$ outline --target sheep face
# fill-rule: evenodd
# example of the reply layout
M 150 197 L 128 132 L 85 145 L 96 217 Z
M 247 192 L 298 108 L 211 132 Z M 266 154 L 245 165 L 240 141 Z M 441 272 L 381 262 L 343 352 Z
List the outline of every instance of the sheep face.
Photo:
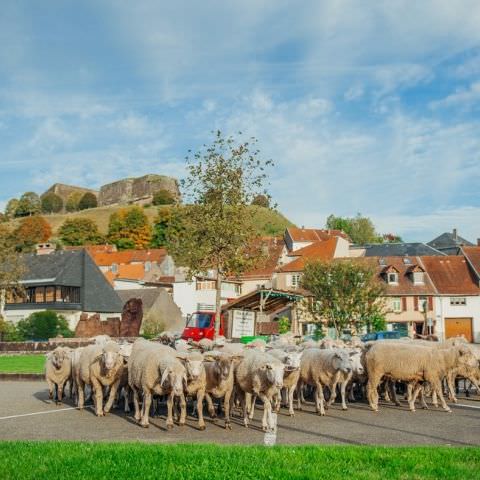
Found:
M 182 365 L 181 368 L 174 368 L 170 367 L 165 369 L 162 375 L 160 386 L 165 389 L 172 391 L 175 396 L 179 396 L 183 395 L 184 389 L 187 385 L 187 377 L 185 368 Z
M 354 351 L 349 353 L 352 366 L 352 371 L 356 374 L 361 376 L 364 372 L 364 368 L 361 360 L 362 354 L 360 351 Z
M 102 350 L 101 357 L 101 361 L 107 371 L 113 369 L 121 357 L 123 362 L 123 357 L 122 357 L 119 345 L 112 342 L 105 345 Z
M 58 369 L 62 368 L 64 362 L 70 361 L 70 359 L 68 351 L 62 348 L 57 348 L 50 354 L 50 358 L 55 368 Z
M 469 346 L 465 344 L 461 344 L 456 347 L 459 356 L 458 359 L 459 363 L 465 366 L 474 368 L 478 366 L 478 359 L 477 359 Z
M 267 363 L 261 368 L 265 373 L 267 381 L 272 385 L 279 389 L 283 387 L 284 371 L 285 367 L 283 364 L 279 364 Z
M 195 380 L 199 379 L 203 371 L 203 360 L 192 360 L 187 358 L 185 362 L 185 366 L 187 374 L 187 377 L 191 380 Z
M 230 376 L 231 371 L 232 367 L 232 359 L 228 358 L 220 358 L 215 361 L 215 372 L 218 378 L 221 382 L 226 381 Z
M 300 367 L 302 352 L 288 352 L 285 357 L 285 371 L 291 371 L 299 369 Z
M 352 362 L 349 355 L 345 352 L 344 352 L 340 350 L 333 355 L 333 365 L 335 369 L 344 373 L 350 373 L 352 370 Z

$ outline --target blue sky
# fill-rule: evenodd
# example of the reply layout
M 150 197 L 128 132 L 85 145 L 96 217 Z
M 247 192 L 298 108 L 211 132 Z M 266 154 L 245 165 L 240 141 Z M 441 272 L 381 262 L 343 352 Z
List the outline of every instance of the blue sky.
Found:
M 154 172 L 182 177 L 186 150 L 195 149 L 210 139 L 210 130 L 219 128 L 228 133 L 241 130 L 258 138 L 263 156 L 277 163 L 271 179 L 271 192 L 281 211 L 299 225 L 322 227 L 328 214 L 353 215 L 359 211 L 372 217 L 381 232 L 397 232 L 408 240 L 426 241 L 453 227 L 472 241 L 479 237 L 480 199 L 480 2 L 464 0 L 384 1 L 299 0 L 183 1 L 139 0 L 128 2 L 102 0 L 25 2 L 18 0 L 3 0 L 0 21 L 0 209 L 10 198 L 30 189 L 41 193 L 54 182 L 68 182 L 93 187 L 127 176 Z

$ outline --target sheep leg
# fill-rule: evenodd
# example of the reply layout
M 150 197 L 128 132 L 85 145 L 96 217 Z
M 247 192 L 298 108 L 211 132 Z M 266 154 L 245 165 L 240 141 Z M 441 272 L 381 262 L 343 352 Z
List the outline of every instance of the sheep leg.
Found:
M 133 394 L 134 412 L 134 417 L 137 422 L 141 421 L 141 416 L 139 404 L 139 398 L 138 391 L 136 387 L 132 387 Z
M 198 426 L 199 430 L 205 430 L 206 426 L 205 425 L 203 414 L 203 401 L 205 394 L 204 390 L 197 392 L 197 401 L 196 401 L 198 416 Z
M 96 415 L 99 416 L 104 416 L 103 407 L 103 390 L 102 386 L 98 380 L 94 378 L 92 378 L 92 384 L 93 394 L 95 399 L 95 403 Z
M 290 387 L 288 390 L 288 401 L 289 413 L 292 418 L 295 414 L 293 406 L 294 402 L 294 397 L 295 387 Z
M 49 399 L 52 400 L 53 400 L 54 396 L 54 392 L 55 386 L 54 382 L 53 382 L 49 379 L 47 379 L 47 381 L 49 392 Z
M 104 409 L 105 414 L 109 413 L 115 400 L 117 396 L 117 392 L 120 381 L 120 379 L 117 379 L 119 380 L 115 382 L 111 385 L 109 397 Z
M 180 413 L 179 426 L 184 426 L 186 422 L 186 418 L 187 408 L 185 396 L 186 395 L 182 394 L 179 397 L 180 409 Z
M 174 396 L 172 391 L 168 396 L 167 399 L 167 422 L 166 420 L 167 429 L 172 429 L 174 425 L 173 418 L 173 410 Z
M 129 398 L 130 397 L 129 392 L 129 387 L 127 386 L 126 385 L 123 389 L 122 393 L 124 400 L 124 412 L 125 414 L 130 413 L 130 409 Z
M 247 404 L 247 409 L 249 413 L 249 420 L 252 420 L 254 416 L 254 412 L 257 396 L 256 394 L 252 395 L 246 392 L 245 396 L 245 400 Z
M 152 401 L 152 395 L 151 391 L 147 388 L 143 388 L 143 398 L 142 415 L 141 419 L 140 424 L 143 428 L 148 428 L 149 426 L 149 417 L 150 409 Z
M 335 401 L 337 392 L 337 381 L 335 380 L 330 386 L 329 388 L 330 392 L 330 397 L 328 401 L 326 404 L 327 408 L 331 406 Z
M 321 416 L 325 416 L 325 408 L 324 404 L 325 402 L 324 398 L 323 387 L 321 383 L 317 379 L 316 384 L 315 400 L 316 404 L 316 412 L 320 414 Z
M 85 385 L 82 380 L 78 380 L 77 385 L 78 403 L 78 407 L 81 411 L 84 407 L 85 399 L 85 393 L 84 391 Z
M 62 404 L 63 397 L 63 393 L 64 385 L 62 384 L 58 384 L 57 387 L 57 395 L 56 404 L 58 405 Z
M 267 432 L 268 428 L 273 428 L 272 426 L 273 422 L 272 417 L 272 407 L 270 399 L 264 394 L 259 392 L 258 396 L 263 402 L 264 406 L 264 410 L 262 420 L 262 429 Z
M 435 408 L 437 408 L 439 407 L 438 402 L 437 394 L 435 390 L 433 390 L 432 393 L 432 404 L 433 404 Z
M 229 390 L 225 393 L 224 400 L 224 407 L 225 425 L 225 429 L 229 429 L 230 430 L 232 429 L 230 419 L 230 411 L 231 409 L 230 404 L 233 391 L 234 390 Z
M 373 411 L 378 411 L 378 390 L 377 390 L 380 379 L 378 377 L 370 376 L 367 385 L 367 396 L 370 406 Z
M 347 410 L 346 397 L 346 389 L 348 381 L 345 381 L 340 384 L 340 388 L 342 405 L 342 410 Z
M 447 412 L 451 413 L 451 410 L 446 403 L 442 390 L 441 382 L 435 379 L 435 380 L 431 381 L 430 383 L 432 387 L 433 392 L 435 392 L 436 391 L 441 403 L 443 409 Z M 433 393 L 432 396 L 433 398 Z
M 416 384 L 413 382 L 409 382 L 407 389 L 408 396 L 407 399 L 409 404 L 409 408 L 411 412 L 415 412 L 415 404 L 417 397 L 421 391 L 422 393 L 422 399 L 423 397 L 423 387 L 420 383 Z
M 457 396 L 456 398 L 454 383 L 455 383 L 455 379 L 453 374 L 449 374 L 447 377 L 447 383 L 449 394 L 449 400 L 455 402 L 453 403 L 458 403 Z
M 300 412 L 302 410 L 303 392 L 303 382 L 299 381 L 296 387 L 297 391 L 297 407 Z
M 209 393 L 205 393 L 205 398 L 207 402 L 207 407 L 209 414 L 210 417 L 215 423 L 216 415 L 217 417 L 216 412 L 213 403 L 212 399 Z

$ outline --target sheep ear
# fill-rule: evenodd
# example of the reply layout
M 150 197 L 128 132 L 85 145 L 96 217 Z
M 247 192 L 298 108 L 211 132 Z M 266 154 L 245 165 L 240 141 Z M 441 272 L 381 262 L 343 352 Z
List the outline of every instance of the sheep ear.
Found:
M 48 359 L 50 359 L 52 355 L 52 352 L 47 352 L 46 354 L 45 352 L 45 357 Z
M 162 377 L 160 383 L 160 387 L 164 387 L 163 386 L 167 379 L 170 372 L 170 369 L 166 368 L 168 369 L 165 369 L 162 375 Z
M 207 353 L 203 355 L 203 357 L 204 361 L 209 362 L 213 362 L 217 361 L 219 357 L 215 355 L 209 354 L 211 353 Z
M 349 354 L 350 358 L 351 357 L 355 356 L 358 352 L 354 351 L 350 351 Z
M 273 368 L 274 367 L 270 364 L 266 364 L 265 367 L 267 370 L 272 370 Z
M 187 359 L 186 354 L 181 353 L 177 353 L 175 357 L 181 361 L 185 362 Z

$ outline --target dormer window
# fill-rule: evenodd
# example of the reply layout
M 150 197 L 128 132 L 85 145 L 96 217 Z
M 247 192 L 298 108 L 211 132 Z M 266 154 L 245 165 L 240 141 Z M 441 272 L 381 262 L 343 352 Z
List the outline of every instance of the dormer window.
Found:
M 424 284 L 424 272 L 413 272 L 413 282 L 415 285 L 420 284 Z
M 387 275 L 387 283 L 390 284 L 398 284 L 398 273 L 394 272 L 389 272 Z

